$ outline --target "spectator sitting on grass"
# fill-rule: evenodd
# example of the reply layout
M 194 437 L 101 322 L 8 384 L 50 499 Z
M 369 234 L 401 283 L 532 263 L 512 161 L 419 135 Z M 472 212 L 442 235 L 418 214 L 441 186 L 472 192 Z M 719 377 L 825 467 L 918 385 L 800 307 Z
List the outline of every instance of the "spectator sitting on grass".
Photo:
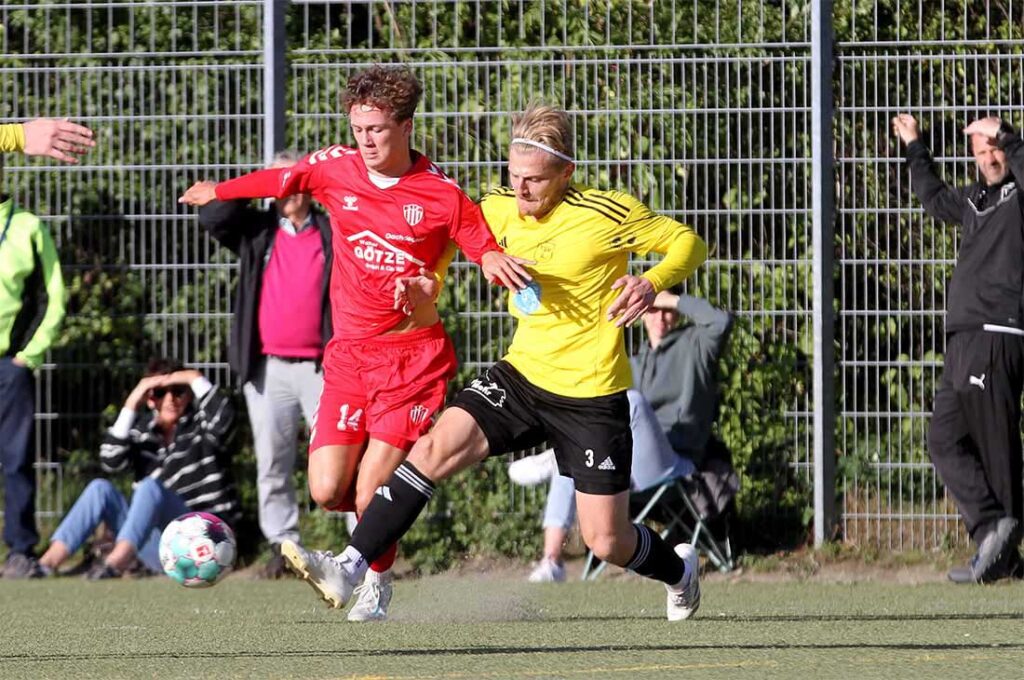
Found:
M 233 524 L 238 518 L 238 503 L 229 468 L 230 451 L 226 445 L 234 422 L 234 410 L 228 397 L 196 370 L 184 369 L 176 359 L 152 359 L 144 377 L 129 395 L 115 424 L 108 430 L 100 451 L 101 464 L 107 471 L 117 472 L 131 468 L 135 476 L 130 504 L 108 479 L 92 480 L 52 536 L 50 546 L 38 562 L 41 575 L 54 573 L 103 522 L 117 540 L 109 555 L 87 573 L 90 580 L 116 577 L 139 563 L 155 573 L 161 570 L 158 552 L 161 531 L 171 521 L 187 511 L 208 511 Z

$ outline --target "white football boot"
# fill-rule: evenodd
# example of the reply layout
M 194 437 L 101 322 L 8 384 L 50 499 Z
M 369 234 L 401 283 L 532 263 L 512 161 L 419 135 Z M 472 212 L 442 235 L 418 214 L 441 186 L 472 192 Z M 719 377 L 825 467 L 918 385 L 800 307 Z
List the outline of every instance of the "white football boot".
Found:
M 510 480 L 521 486 L 534 486 L 550 480 L 557 472 L 557 464 L 553 449 L 548 449 L 538 454 L 525 457 L 509 464 L 508 472 Z
M 547 557 L 544 557 L 537 565 L 529 575 L 528 581 L 532 583 L 537 583 L 556 582 L 560 583 L 566 581 L 566 574 L 564 564 Z
M 391 569 L 381 573 L 375 572 L 371 569 L 367 571 L 363 582 L 354 589 L 357 598 L 355 603 L 348 613 L 347 618 L 350 622 L 382 621 L 386 619 L 389 605 L 393 594 L 393 582 Z
M 348 579 L 338 559 L 329 551 L 309 551 L 292 541 L 286 540 L 281 543 L 281 554 L 289 568 L 313 587 L 319 596 L 333 608 L 343 608 L 351 596 L 355 587 Z
M 699 562 L 697 550 L 691 544 L 683 543 L 675 547 L 676 554 L 685 562 L 685 572 L 681 581 L 675 586 L 666 585 L 667 595 L 667 617 L 669 621 L 676 621 L 688 619 L 699 609 L 701 598 L 699 580 Z

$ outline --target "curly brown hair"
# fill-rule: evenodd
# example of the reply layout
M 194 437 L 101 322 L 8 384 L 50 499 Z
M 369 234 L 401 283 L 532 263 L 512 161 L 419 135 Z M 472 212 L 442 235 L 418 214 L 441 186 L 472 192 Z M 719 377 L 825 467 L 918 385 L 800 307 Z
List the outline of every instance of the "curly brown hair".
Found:
M 351 77 L 341 95 L 341 104 L 345 113 L 349 112 L 354 105 L 365 104 L 390 112 L 393 119 L 400 122 L 412 118 L 422 96 L 422 86 L 411 70 L 404 66 L 375 65 Z

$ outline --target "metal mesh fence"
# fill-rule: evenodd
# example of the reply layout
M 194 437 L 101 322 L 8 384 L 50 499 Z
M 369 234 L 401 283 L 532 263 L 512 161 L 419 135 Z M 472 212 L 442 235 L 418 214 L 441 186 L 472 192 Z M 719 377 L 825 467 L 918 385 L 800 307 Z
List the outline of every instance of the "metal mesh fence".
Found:
M 400 60 L 414 67 L 426 87 L 413 144 L 440 163 L 473 197 L 502 182 L 510 114 L 539 97 L 569 109 L 577 126 L 578 181 L 633 193 L 657 210 L 695 226 L 711 247 L 710 260 L 689 283 L 691 290 L 736 313 L 739 322 L 726 363 L 722 428 L 741 444 L 748 475 L 777 480 L 761 491 L 769 504 L 801 511 L 810 504 L 811 433 L 810 4 L 719 0 L 621 2 L 438 0 L 431 2 L 292 2 L 287 9 L 288 70 L 283 101 L 289 145 L 304 152 L 350 138 L 336 98 L 347 77 L 368 62 Z M 233 263 L 174 201 L 182 189 L 199 177 L 219 178 L 256 168 L 263 157 L 263 2 L 170 1 L 6 3 L 1 9 L 0 122 L 41 115 L 69 116 L 99 130 L 99 145 L 80 167 L 59 167 L 8 156 L 4 187 L 51 226 L 61 251 L 71 298 L 62 339 L 39 375 L 36 440 L 41 514 L 58 515 L 61 463 L 93 455 L 101 412 L 111 417 L 150 353 L 173 354 L 228 383 L 224 357 Z M 955 512 L 928 464 L 923 442 L 931 396 L 941 364 L 943 285 L 956 253 L 956 232 L 925 219 L 914 199 L 888 119 L 898 110 L 917 114 L 950 182 L 973 177 L 962 123 L 989 110 L 1015 118 L 1022 101 L 1019 3 L 942 2 L 936 8 L 894 0 L 835 2 L 836 251 L 838 448 L 842 535 L 896 549 L 931 547 L 960 536 Z M 445 295 L 446 316 L 466 375 L 494 362 L 502 355 L 513 330 L 501 296 L 460 259 Z

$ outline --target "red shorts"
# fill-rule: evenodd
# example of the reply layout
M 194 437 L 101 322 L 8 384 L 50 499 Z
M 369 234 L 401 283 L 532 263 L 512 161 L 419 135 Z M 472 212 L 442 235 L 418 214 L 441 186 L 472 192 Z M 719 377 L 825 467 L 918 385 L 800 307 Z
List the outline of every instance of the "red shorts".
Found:
M 322 446 L 360 444 L 372 437 L 407 451 L 417 439 L 430 429 L 433 416 L 443 407 L 448 380 L 456 374 L 457 362 L 452 344 L 440 322 L 430 327 L 397 334 L 388 334 L 360 341 L 331 340 L 326 349 L 323 362 L 324 382 L 311 435 L 310 451 L 314 452 Z

